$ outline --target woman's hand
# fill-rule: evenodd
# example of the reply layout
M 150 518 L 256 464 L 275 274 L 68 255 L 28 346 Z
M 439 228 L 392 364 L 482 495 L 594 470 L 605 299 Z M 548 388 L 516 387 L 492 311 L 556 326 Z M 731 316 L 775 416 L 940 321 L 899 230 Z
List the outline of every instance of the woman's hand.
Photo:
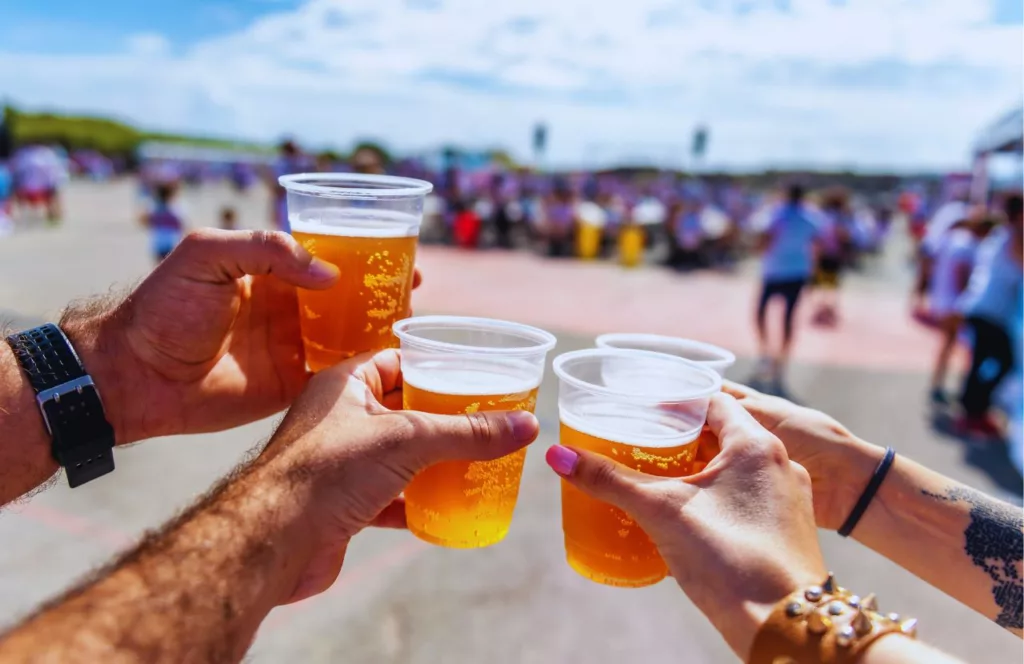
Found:
M 680 587 L 711 621 L 740 658 L 747 655 L 755 633 L 778 601 L 797 588 L 821 582 L 827 574 L 817 540 L 808 472 L 789 460 L 781 441 L 757 423 L 732 397 L 721 393 L 713 398 L 708 416 L 708 429 L 720 440 L 722 451 L 699 474 L 680 479 L 646 476 L 597 454 L 555 446 L 547 454 L 553 468 L 572 469 L 562 477 L 585 493 L 623 509 L 633 517 L 654 542 Z
M 260 459 L 260 471 L 287 478 L 298 493 L 311 538 L 312 553 L 297 585 L 285 602 L 294 602 L 322 592 L 332 584 L 340 572 L 348 541 L 366 526 L 405 527 L 405 513 L 400 494 L 418 471 L 440 461 L 457 459 L 492 460 L 514 452 L 535 440 L 539 430 L 536 418 L 530 412 L 480 412 L 469 415 L 437 415 L 403 410 L 399 353 L 393 349 L 370 355 L 357 356 L 311 378 Z
M 723 391 L 731 395 L 765 428 L 783 442 L 790 458 L 804 467 L 810 475 L 813 494 L 816 521 L 819 527 L 836 531 L 848 516 L 874 470 L 884 455 L 884 449 L 859 439 L 835 419 L 820 411 L 797 405 L 785 399 L 764 394 L 746 386 L 723 380 Z M 702 454 L 707 456 L 706 447 L 702 443 Z

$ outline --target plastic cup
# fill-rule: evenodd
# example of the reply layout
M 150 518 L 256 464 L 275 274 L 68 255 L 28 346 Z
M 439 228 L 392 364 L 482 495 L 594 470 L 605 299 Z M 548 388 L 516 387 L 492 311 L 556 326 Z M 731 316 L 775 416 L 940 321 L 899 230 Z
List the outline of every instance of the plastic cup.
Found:
M 439 414 L 469 414 L 481 411 L 534 410 L 538 389 L 543 377 L 547 353 L 555 346 L 555 336 L 537 328 L 501 320 L 450 316 L 423 316 L 400 321 L 393 326 L 401 345 L 403 381 L 403 408 Z M 417 537 L 433 544 L 454 548 L 479 548 L 500 542 L 508 532 L 518 494 L 526 449 L 492 461 L 445 461 L 429 467 L 416 475 L 405 491 L 407 526 Z
M 554 370 L 559 379 L 560 444 L 602 454 L 636 470 L 656 476 L 680 477 L 692 474 L 699 436 L 704 424 L 712 395 L 721 390 L 721 377 L 713 370 L 671 355 L 628 349 L 599 348 L 566 353 L 554 359 Z M 657 583 L 668 574 L 667 566 L 648 536 L 624 511 L 587 495 L 562 480 L 562 517 L 567 561 L 571 568 L 586 578 L 609 586 L 640 587 Z M 605 381 L 608 363 L 620 368 L 628 365 L 631 381 Z
M 703 342 L 685 338 L 641 333 L 612 333 L 598 336 L 595 343 L 598 348 L 615 348 L 632 349 L 663 353 L 680 357 L 712 369 L 723 376 L 728 368 L 735 363 L 736 357 L 732 352 L 718 346 Z
M 361 352 L 374 351 L 398 345 L 391 329 L 393 323 L 409 314 L 417 241 L 423 214 L 423 201 L 433 186 L 428 182 L 406 178 L 359 174 L 312 173 L 281 176 L 278 181 L 287 191 L 288 219 L 292 234 L 308 252 L 339 267 L 341 277 L 331 289 L 319 291 L 298 289 L 301 330 L 307 364 L 312 371 L 318 371 Z

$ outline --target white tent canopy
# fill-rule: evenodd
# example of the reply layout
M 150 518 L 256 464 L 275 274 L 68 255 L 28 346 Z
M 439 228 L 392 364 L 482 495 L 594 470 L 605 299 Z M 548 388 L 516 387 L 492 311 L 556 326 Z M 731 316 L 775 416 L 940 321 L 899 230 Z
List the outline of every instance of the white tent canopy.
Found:
M 1017 108 L 1005 114 L 982 131 L 977 140 L 974 149 L 976 155 L 982 155 L 1003 152 L 1024 152 L 1024 108 Z

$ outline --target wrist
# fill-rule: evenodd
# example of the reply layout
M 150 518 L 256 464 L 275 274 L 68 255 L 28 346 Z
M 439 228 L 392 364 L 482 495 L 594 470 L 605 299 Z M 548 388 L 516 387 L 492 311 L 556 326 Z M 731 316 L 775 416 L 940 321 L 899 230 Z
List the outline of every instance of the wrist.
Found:
M 831 457 L 830 469 L 826 475 L 831 479 L 827 484 L 829 488 L 829 496 L 823 500 L 822 521 L 818 524 L 821 528 L 834 531 L 840 528 L 851 512 L 885 453 L 885 449 L 851 435 L 849 439 L 838 444 L 833 448 L 835 452 Z
M 145 407 L 132 408 L 132 404 L 138 404 L 141 400 L 139 391 L 133 384 L 133 371 L 138 371 L 138 363 L 132 360 L 132 352 L 125 342 L 121 322 L 115 312 L 106 312 L 96 315 L 85 315 L 69 309 L 62 317 L 60 325 L 82 363 L 85 370 L 92 378 L 101 399 L 105 416 L 115 431 L 115 444 L 120 445 L 138 441 L 146 437 L 134 413 L 141 414 Z

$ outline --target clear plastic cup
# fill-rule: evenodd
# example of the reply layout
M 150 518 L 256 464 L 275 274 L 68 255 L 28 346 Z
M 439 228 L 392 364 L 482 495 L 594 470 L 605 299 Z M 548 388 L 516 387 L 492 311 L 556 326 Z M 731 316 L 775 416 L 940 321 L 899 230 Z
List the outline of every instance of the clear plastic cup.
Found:
M 393 329 L 401 343 L 403 382 L 403 408 L 440 414 L 469 414 L 480 411 L 535 410 L 538 389 L 544 374 L 547 353 L 555 346 L 555 336 L 537 328 L 501 320 L 450 316 L 421 316 L 398 321 Z M 408 529 L 421 539 L 442 546 L 454 548 L 478 548 L 500 542 L 508 532 L 518 494 L 526 449 L 492 461 L 449 461 L 438 463 L 418 473 L 405 491 Z
M 598 336 L 595 345 L 600 348 L 620 348 L 641 350 L 664 353 L 680 357 L 713 369 L 723 376 L 728 368 L 735 364 L 736 357 L 731 351 L 712 344 L 685 338 L 641 333 L 611 333 Z
M 315 372 L 359 353 L 398 346 L 390 326 L 409 314 L 415 255 L 425 196 L 433 188 L 429 182 L 406 178 L 360 174 L 310 173 L 281 176 L 278 181 L 287 191 L 288 219 L 292 234 L 308 252 L 340 268 L 339 282 L 326 291 L 298 290 L 301 329 L 307 364 Z
M 566 353 L 554 359 L 554 370 L 559 379 L 560 444 L 599 453 L 636 470 L 656 476 L 680 477 L 692 474 L 699 436 L 704 425 L 712 395 L 721 390 L 721 377 L 711 369 L 671 355 L 630 349 L 599 348 Z M 640 587 L 656 583 L 666 576 L 669 570 L 648 536 L 625 512 L 585 494 L 562 480 L 562 509 L 567 563 L 582 576 L 602 584 L 624 587 Z M 606 380 L 608 364 L 628 373 L 630 380 Z

